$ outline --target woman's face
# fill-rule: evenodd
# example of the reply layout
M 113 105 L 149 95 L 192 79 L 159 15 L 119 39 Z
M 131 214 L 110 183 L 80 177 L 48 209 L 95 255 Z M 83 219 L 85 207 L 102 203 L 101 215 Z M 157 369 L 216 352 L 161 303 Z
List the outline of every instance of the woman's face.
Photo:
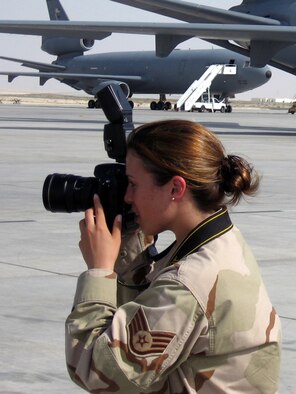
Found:
M 134 152 L 131 150 L 127 152 L 126 165 L 126 173 L 129 181 L 125 197 L 125 202 L 131 205 L 133 211 L 136 215 L 136 221 L 145 234 L 150 235 L 154 235 L 166 230 L 170 229 L 170 223 L 172 219 L 172 214 L 170 209 L 172 198 L 172 185 L 170 181 L 162 186 L 156 185 L 153 175 L 146 170 L 140 157 Z

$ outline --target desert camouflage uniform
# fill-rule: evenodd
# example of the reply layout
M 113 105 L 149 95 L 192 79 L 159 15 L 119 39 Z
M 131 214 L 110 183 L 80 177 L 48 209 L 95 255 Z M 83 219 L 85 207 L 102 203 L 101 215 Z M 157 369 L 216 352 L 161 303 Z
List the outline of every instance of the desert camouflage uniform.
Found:
M 154 257 L 154 262 L 150 265 L 147 250 L 135 259 L 130 257 L 139 252 L 138 247 L 131 248 L 131 255 L 123 245 L 117 269 L 119 276 L 96 277 L 85 271 L 79 278 L 72 312 L 66 321 L 66 353 L 68 370 L 72 379 L 90 393 L 145 393 L 182 394 L 189 393 L 210 394 L 227 393 L 272 394 L 277 392 L 280 356 L 280 322 L 263 285 L 256 261 L 237 228 L 233 227 L 226 210 L 221 210 L 194 229 L 178 248 L 174 245 L 162 254 Z M 117 291 L 121 302 L 117 302 Z

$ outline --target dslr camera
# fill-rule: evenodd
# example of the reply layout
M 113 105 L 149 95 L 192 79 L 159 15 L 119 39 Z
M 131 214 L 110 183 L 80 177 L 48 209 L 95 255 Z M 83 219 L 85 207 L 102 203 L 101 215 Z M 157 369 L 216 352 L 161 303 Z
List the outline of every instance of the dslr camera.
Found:
M 94 177 L 84 177 L 76 175 L 55 173 L 47 176 L 44 182 L 42 194 L 44 208 L 52 212 L 80 212 L 92 207 L 94 194 L 98 194 L 105 213 L 106 222 L 111 231 L 116 214 L 122 214 L 122 226 L 124 233 L 133 230 L 136 226 L 134 220 L 134 216 L 129 205 L 124 203 L 124 197 L 127 186 L 127 178 L 125 172 L 126 142 L 126 136 L 133 128 L 132 113 L 132 109 L 120 86 L 109 83 L 98 92 L 98 98 L 105 115 L 110 123 L 104 126 L 104 146 L 109 158 L 115 159 L 116 163 L 106 163 L 97 165 L 94 170 Z

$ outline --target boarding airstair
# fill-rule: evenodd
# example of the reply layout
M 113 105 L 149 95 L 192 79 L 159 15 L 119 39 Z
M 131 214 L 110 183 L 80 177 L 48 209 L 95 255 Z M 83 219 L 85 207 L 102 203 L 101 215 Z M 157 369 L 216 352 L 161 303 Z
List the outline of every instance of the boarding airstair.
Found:
M 205 72 L 200 78 L 199 80 L 195 80 L 181 97 L 178 101 L 176 105 L 177 109 L 183 109 L 183 105 L 185 111 L 190 111 L 194 104 L 211 85 L 212 82 L 218 74 L 226 74 L 231 75 L 236 74 L 236 65 L 230 64 L 214 64 L 209 66 Z

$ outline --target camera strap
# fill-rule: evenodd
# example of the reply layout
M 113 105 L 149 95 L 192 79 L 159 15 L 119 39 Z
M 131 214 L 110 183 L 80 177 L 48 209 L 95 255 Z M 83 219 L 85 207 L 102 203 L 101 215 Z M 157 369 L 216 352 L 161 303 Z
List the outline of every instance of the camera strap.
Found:
M 188 235 L 182 242 L 173 255 L 169 261 L 169 265 L 173 264 L 179 261 L 183 258 L 189 255 L 197 252 L 202 246 L 229 231 L 233 226 L 228 211 L 225 206 L 219 210 L 209 217 L 200 223 Z

